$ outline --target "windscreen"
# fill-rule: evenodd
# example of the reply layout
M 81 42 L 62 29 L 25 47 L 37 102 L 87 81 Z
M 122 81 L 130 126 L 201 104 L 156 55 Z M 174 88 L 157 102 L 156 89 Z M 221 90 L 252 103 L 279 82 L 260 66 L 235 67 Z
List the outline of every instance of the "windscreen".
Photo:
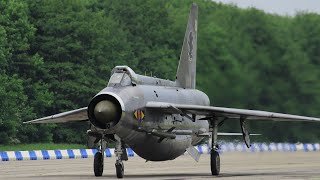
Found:
M 121 81 L 124 74 L 125 73 L 114 73 L 111 77 L 109 81 L 109 84 L 119 84 Z
M 127 86 L 131 85 L 131 80 L 130 76 L 125 73 L 114 73 L 111 77 L 109 81 L 108 86 L 114 86 L 116 85 Z

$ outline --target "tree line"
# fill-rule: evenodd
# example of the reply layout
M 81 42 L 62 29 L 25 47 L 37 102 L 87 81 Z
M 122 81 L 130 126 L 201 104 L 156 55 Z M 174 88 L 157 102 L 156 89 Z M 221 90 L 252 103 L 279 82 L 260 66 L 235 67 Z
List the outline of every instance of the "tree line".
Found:
M 44 142 L 85 143 L 87 123 L 23 125 L 24 121 L 86 106 L 92 97 L 107 84 L 111 69 L 117 65 L 128 65 L 138 73 L 151 72 L 158 77 L 174 80 L 190 6 L 193 1 L 159 1 L 153 0 L 115 1 L 76 0 L 77 1 L 2 0 L 0 6 L 0 144 Z M 268 14 L 254 8 L 244 9 L 204 0 L 196 0 L 199 7 L 197 87 L 208 94 L 212 105 L 240 108 L 258 109 L 319 117 L 320 97 L 319 67 L 320 61 L 320 15 L 312 13 L 302 12 L 293 17 Z M 264 134 L 256 140 L 264 141 L 311 142 L 320 141 L 320 125 L 313 123 L 262 122 L 251 122 L 251 132 Z M 225 123 L 220 131 L 240 132 L 239 122 L 231 120 Z

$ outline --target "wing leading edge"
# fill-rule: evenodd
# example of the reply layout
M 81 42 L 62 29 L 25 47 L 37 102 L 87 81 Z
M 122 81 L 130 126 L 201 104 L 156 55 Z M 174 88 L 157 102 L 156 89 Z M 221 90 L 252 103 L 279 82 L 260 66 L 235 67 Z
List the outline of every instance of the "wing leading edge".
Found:
M 230 108 L 210 106 L 194 105 L 180 104 L 176 104 L 161 102 L 148 102 L 146 105 L 147 108 L 159 109 L 164 111 L 168 113 L 177 114 L 190 114 L 203 115 L 209 117 L 223 117 L 232 119 L 244 117 L 251 120 L 263 120 L 284 121 L 303 121 L 316 122 L 320 122 L 320 118 L 311 117 L 294 115 L 288 114 L 278 113 L 265 111 Z
M 83 107 L 85 108 L 82 108 L 74 110 L 61 113 L 46 117 L 24 122 L 24 124 L 39 123 L 61 123 L 77 121 L 83 121 L 88 120 L 87 109 L 87 107 Z

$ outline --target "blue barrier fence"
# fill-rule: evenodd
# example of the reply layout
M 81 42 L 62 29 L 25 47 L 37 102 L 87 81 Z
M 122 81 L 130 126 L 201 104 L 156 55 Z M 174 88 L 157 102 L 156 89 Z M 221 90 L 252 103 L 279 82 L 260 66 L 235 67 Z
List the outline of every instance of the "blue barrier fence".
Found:
M 62 159 L 89 158 L 93 157 L 97 151 L 96 149 L 69 149 L 65 150 L 43 150 L 21 151 L 8 151 L 0 152 L 0 161 L 10 161 L 33 160 L 39 160 Z M 304 152 L 316 151 L 320 151 L 320 144 L 301 144 L 279 143 L 269 143 L 271 144 L 263 143 L 253 143 L 251 147 L 247 148 L 244 143 L 220 143 L 220 153 L 235 152 L 287 152 L 306 151 Z M 196 149 L 202 154 L 209 154 L 210 150 L 209 146 L 206 144 L 196 146 Z M 105 157 L 113 157 L 115 156 L 113 148 L 109 148 L 105 150 Z M 128 157 L 132 157 L 137 156 L 131 148 L 127 148 Z

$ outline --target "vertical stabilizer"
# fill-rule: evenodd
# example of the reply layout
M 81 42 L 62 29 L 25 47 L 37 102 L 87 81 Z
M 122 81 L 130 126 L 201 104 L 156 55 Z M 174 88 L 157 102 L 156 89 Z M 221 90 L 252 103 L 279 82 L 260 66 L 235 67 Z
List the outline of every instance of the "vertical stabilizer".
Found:
M 186 31 L 181 52 L 179 64 L 176 77 L 176 81 L 178 85 L 184 88 L 189 88 L 194 89 L 196 84 L 196 67 L 197 45 L 197 32 L 198 6 L 194 3 L 193 2 L 190 12 Z

